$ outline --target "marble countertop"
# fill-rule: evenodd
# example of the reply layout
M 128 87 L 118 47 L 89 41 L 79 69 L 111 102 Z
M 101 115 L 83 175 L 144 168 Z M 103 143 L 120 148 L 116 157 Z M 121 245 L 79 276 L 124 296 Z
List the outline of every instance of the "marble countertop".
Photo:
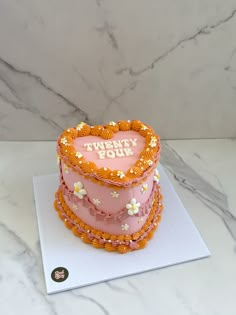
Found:
M 135 116 L 155 128 L 163 139 L 204 138 L 227 138 L 236 137 L 236 108 L 235 104 L 236 92 L 236 45 L 235 40 L 236 18 L 236 0 L 183 0 L 175 1 L 158 0 L 140 1 L 94 0 L 90 1 L 76 0 L 67 2 L 64 0 L 16 1 L 0 0 L 0 140 L 54 140 L 66 127 L 75 125 L 80 121 L 88 122 L 93 125 L 107 122 L 114 119 L 120 120 Z
M 235 315 L 236 305 L 236 199 L 234 178 L 236 178 L 235 162 L 236 158 L 236 140 L 228 139 L 224 140 L 180 140 L 162 142 L 162 162 L 175 188 L 213 255 L 209 258 L 145 273 L 53 295 L 46 295 L 32 185 L 32 176 L 52 173 L 57 170 L 55 159 L 55 142 L 1 142 L 0 175 L 0 302 L 2 315 L 14 315 L 20 310 L 22 314 L 46 315 L 83 314 L 137 314 L 152 314 Z

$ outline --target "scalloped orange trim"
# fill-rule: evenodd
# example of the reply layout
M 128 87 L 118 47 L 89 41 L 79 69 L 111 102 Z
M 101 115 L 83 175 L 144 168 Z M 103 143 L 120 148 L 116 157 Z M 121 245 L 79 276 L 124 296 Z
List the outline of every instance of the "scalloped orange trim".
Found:
M 56 192 L 57 198 L 54 202 L 54 207 L 58 214 L 60 218 L 64 223 L 67 228 L 71 229 L 74 235 L 81 238 L 82 241 L 88 244 L 90 244 L 96 248 L 103 248 L 108 251 L 117 251 L 120 253 L 127 253 L 127 252 L 144 248 L 149 240 L 153 237 L 154 233 L 158 226 L 161 219 L 161 215 L 163 208 L 162 200 L 163 198 L 161 193 L 156 192 L 153 200 L 153 204 L 148 217 L 142 228 L 137 232 L 130 235 L 116 235 L 107 233 L 93 228 L 89 225 L 85 224 L 80 218 L 73 213 L 67 205 L 65 201 L 62 193 L 60 189 Z M 144 238 L 139 241 L 137 241 L 146 231 L 149 227 L 153 220 L 156 213 L 157 205 L 158 201 L 160 204 L 160 212 L 157 217 L 153 223 L 153 227 Z M 132 241 L 136 241 L 138 246 L 135 248 L 131 248 L 123 242 L 129 242 Z M 60 209 L 58 202 L 66 214 L 73 222 L 73 224 L 66 219 Z M 100 237 L 107 241 L 102 244 L 99 241 L 95 236 Z M 76 225 L 85 230 L 85 232 L 81 232 L 77 229 Z M 88 235 L 91 231 L 94 235 L 96 235 L 92 237 Z M 111 243 L 110 241 L 117 241 L 117 245 Z
M 99 136 L 102 131 L 104 128 L 102 125 L 97 125 L 95 126 L 91 126 L 90 130 L 90 134 L 94 136 Z
M 110 122 L 105 126 L 106 128 L 111 130 L 116 133 L 117 132 L 119 131 L 119 125 L 116 123 L 112 121 Z
M 131 129 L 131 122 L 129 121 L 120 121 L 118 122 L 119 128 L 121 131 L 127 131 Z
M 106 172 L 105 170 L 104 172 L 104 168 L 101 168 L 97 170 L 97 173 L 100 179 L 97 179 L 93 177 L 91 177 L 87 175 L 83 175 L 83 177 L 90 180 L 95 183 L 99 185 L 106 186 L 116 190 L 119 190 L 125 188 L 122 186 L 118 186 L 114 184 L 107 183 L 103 181 L 102 180 L 111 178 L 110 174 L 112 174 L 112 172 L 108 167 Z M 147 178 L 146 177 L 141 179 L 137 182 L 135 182 L 129 185 L 129 188 L 138 186 L 145 182 Z M 69 164 L 67 163 L 66 165 L 74 170 L 73 167 L 76 165 L 74 164 Z M 147 172 L 147 177 L 150 175 L 153 170 L 152 168 L 151 170 Z M 135 178 L 137 177 L 137 173 L 134 177 Z M 78 171 L 77 173 L 81 175 Z M 85 161 L 84 159 L 84 163 L 86 163 Z M 132 168 L 135 169 L 135 168 L 136 167 Z M 132 178 L 132 176 L 129 177 Z
M 104 139 L 111 139 L 114 135 L 113 131 L 109 129 L 105 128 L 101 131 L 100 136 Z
M 104 126 L 100 125 L 94 126 L 90 126 L 81 121 L 75 128 L 68 128 L 62 133 L 58 140 L 58 154 L 65 164 L 81 175 L 87 176 L 92 180 L 99 181 L 110 180 L 113 182 L 104 184 L 111 186 L 121 185 L 131 181 L 131 186 L 135 186 L 134 179 L 140 179 L 145 171 L 151 171 L 155 168 L 154 162 L 159 163 L 155 159 L 160 152 L 160 140 L 159 136 L 155 134 L 152 128 L 138 120 L 129 121 L 123 120 L 116 122 L 111 122 Z M 92 162 L 88 162 L 84 157 L 76 158 L 76 151 L 73 145 L 73 141 L 78 137 L 81 137 L 91 135 L 99 137 L 103 139 L 111 139 L 114 135 L 115 132 L 122 131 L 127 131 L 131 129 L 135 131 L 145 138 L 145 145 L 143 151 L 140 153 L 139 158 L 134 164 L 132 168 L 126 171 L 122 177 L 116 175 L 123 170 L 113 170 L 107 169 L 104 173 L 104 168 L 99 168 Z M 135 169 L 134 173 L 131 169 Z M 79 168 L 82 172 L 80 173 Z

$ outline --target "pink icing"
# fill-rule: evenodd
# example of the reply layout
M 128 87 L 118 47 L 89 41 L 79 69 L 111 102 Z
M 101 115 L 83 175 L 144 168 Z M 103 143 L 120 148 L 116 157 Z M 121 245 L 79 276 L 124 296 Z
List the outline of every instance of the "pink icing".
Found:
M 63 195 L 69 208 L 86 223 L 95 228 L 111 234 L 131 234 L 141 229 L 150 211 L 153 193 L 155 190 L 153 186 L 153 173 L 141 184 L 135 187 L 133 187 L 116 190 L 119 195 L 119 198 L 113 198 L 111 193 L 115 189 L 102 185 L 98 185 L 90 180 L 83 177 L 69 168 L 66 174 L 64 170 L 64 165 L 62 161 L 61 166 L 61 172 L 62 176 L 61 179 Z M 140 208 L 143 220 L 136 216 L 127 216 L 126 205 L 130 202 L 133 197 L 145 208 L 143 213 L 142 206 Z M 72 195 L 69 191 L 74 192 L 74 183 L 81 182 L 87 193 L 82 203 L 77 197 Z M 94 198 L 98 198 L 101 203 L 97 207 L 90 208 L 91 202 Z M 101 210 L 103 214 L 106 214 L 108 219 L 110 214 L 113 220 L 115 217 L 114 221 L 105 219 L 104 215 L 103 216 L 95 215 L 99 213 L 95 209 Z M 147 190 L 143 193 L 140 188 L 147 183 Z M 126 224 L 129 226 L 128 230 L 122 230 L 122 225 Z M 73 204 L 77 205 L 78 209 L 73 209 Z M 65 188 L 65 187 L 67 187 L 67 192 Z
M 87 224 L 98 230 L 117 235 L 125 235 L 134 233 L 140 230 L 143 226 L 150 212 L 152 205 L 154 195 L 159 188 L 159 186 L 153 184 L 154 169 L 159 158 L 159 153 L 157 153 L 153 165 L 147 170 L 151 173 L 144 172 L 141 177 L 125 183 L 125 187 L 117 189 L 107 185 L 100 185 L 96 182 L 93 182 L 89 177 L 98 175 L 90 174 L 87 178 L 76 165 L 72 168 L 67 168 L 66 172 L 64 167 L 68 157 L 63 157 L 60 164 L 61 182 L 60 190 L 62 190 L 65 201 L 71 210 Z M 109 140 L 105 140 L 99 137 L 93 136 L 80 137 L 75 139 L 73 143 L 76 149 L 84 156 L 87 161 L 93 161 L 99 167 L 106 167 L 112 169 L 116 169 L 125 172 L 134 165 L 145 145 L 145 138 L 134 131 L 130 130 L 125 132 L 121 131 L 115 134 L 113 138 Z M 107 151 L 109 146 L 115 147 L 115 143 L 122 143 L 122 149 L 125 147 L 132 150 L 132 155 L 123 157 L 108 158 L 100 159 L 96 147 L 100 143 L 102 151 Z M 130 202 L 133 197 L 137 202 L 141 204 L 138 214 L 130 216 L 125 206 Z M 87 193 L 82 200 L 74 195 L 74 184 L 79 182 L 82 183 Z M 133 187 L 129 184 L 142 179 L 143 183 Z M 119 195 L 117 199 L 111 194 L 115 192 Z M 112 180 L 102 180 L 108 184 L 112 183 Z M 94 199 L 99 200 L 99 204 L 94 205 Z M 147 185 L 147 189 L 143 192 L 144 185 Z M 61 151 L 59 145 L 57 150 Z M 114 185 L 124 185 L 122 183 Z M 86 150 L 89 147 L 91 151 Z
M 129 217 L 128 211 L 127 211 L 126 207 L 115 213 L 112 211 L 109 213 L 99 209 L 95 205 L 89 198 L 86 194 L 83 198 L 84 199 L 79 199 L 74 193 L 72 190 L 69 190 L 61 175 L 61 183 L 60 187 L 63 194 L 63 195 L 67 197 L 68 202 L 72 205 L 74 204 L 80 208 L 82 205 L 87 208 L 91 215 L 96 217 L 97 220 L 102 220 L 107 222 L 108 223 L 121 222 Z M 153 200 L 154 194 L 157 190 L 157 186 L 156 183 L 153 187 L 152 191 L 147 201 L 139 207 L 139 212 L 133 216 L 139 217 L 144 216 L 149 213 L 149 209 L 151 208 Z M 73 212 L 79 216 L 80 216 L 79 211 L 80 210 L 74 210 L 72 206 Z
M 153 186 L 153 171 L 144 183 L 134 187 L 128 188 L 117 189 L 117 190 L 110 187 L 109 186 L 99 185 L 79 174 L 75 172 L 69 168 L 67 174 L 64 170 L 63 163 L 62 161 L 62 177 L 65 181 L 66 185 L 70 191 L 74 191 L 74 183 L 78 182 L 82 182 L 85 189 L 90 200 L 98 198 L 101 202 L 97 208 L 102 210 L 106 213 L 115 213 L 123 209 L 126 205 L 132 198 L 136 198 L 136 200 L 142 204 L 146 202 L 148 198 L 151 193 Z M 114 190 L 119 194 L 119 198 L 113 198 L 111 194 Z M 143 184 L 148 184 L 147 189 L 144 194 L 141 191 Z
M 99 167 L 106 167 L 112 169 L 119 169 L 125 172 L 131 167 L 132 167 L 139 157 L 140 152 L 142 151 L 145 145 L 145 138 L 136 132 L 132 130 L 128 131 L 120 131 L 114 135 L 112 139 L 105 140 L 100 137 L 94 136 L 89 136 L 77 138 L 73 142 L 76 149 L 84 156 L 87 161 L 93 161 Z M 132 140 L 136 139 L 136 146 L 132 146 L 132 141 L 128 141 L 130 150 L 131 149 L 133 153 L 133 156 L 118 157 L 114 158 L 110 158 L 100 159 L 97 151 L 92 147 L 94 151 L 88 151 L 84 144 L 97 142 L 110 143 L 113 141 L 125 140 L 133 139 Z M 125 148 L 124 143 L 123 144 L 123 148 Z M 105 149 L 107 152 L 109 149 Z M 119 167 L 116 167 L 118 163 Z
M 117 222 L 109 223 L 103 220 L 102 221 L 98 220 L 96 216 L 90 214 L 87 207 L 83 205 L 79 205 L 78 210 L 72 210 L 72 203 L 69 201 L 67 196 L 63 196 L 67 204 L 74 213 L 78 216 L 87 224 L 88 224 L 98 230 L 99 230 L 112 234 L 120 235 L 124 234 L 125 235 L 129 234 L 134 233 L 141 229 L 147 218 L 148 214 L 147 214 L 142 217 L 144 221 L 140 221 L 140 218 L 135 216 L 130 216 L 120 222 Z M 128 224 L 129 227 L 128 230 L 122 230 L 122 225 L 126 225 L 124 224 Z
M 153 229 L 154 225 L 156 225 L 155 220 L 156 222 L 157 217 L 161 215 L 161 211 L 160 192 L 160 188 L 158 185 L 158 202 L 156 212 L 152 221 L 150 225 L 146 231 L 135 241 L 130 242 L 126 241 L 116 241 L 106 240 L 99 236 L 94 234 L 90 231 L 88 231 L 81 227 L 68 217 L 61 205 L 62 204 L 58 201 L 58 197 L 56 193 L 57 205 L 61 212 L 64 219 L 68 221 L 72 226 L 76 226 L 79 231 L 88 234 L 89 238 L 91 239 L 95 238 L 98 239 L 101 244 L 103 244 L 106 242 L 110 242 L 114 245 L 122 244 L 130 246 L 134 250 L 137 246 L 137 242 L 138 242 L 146 237 L 149 232 Z M 144 221 L 148 218 L 146 217 Z

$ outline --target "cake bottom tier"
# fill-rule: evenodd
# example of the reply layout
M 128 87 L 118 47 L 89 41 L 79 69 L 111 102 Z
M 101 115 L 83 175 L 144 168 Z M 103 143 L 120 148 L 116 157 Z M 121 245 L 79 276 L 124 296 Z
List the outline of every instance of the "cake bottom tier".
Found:
M 117 251 L 120 253 L 126 253 L 130 251 L 144 248 L 149 240 L 153 237 L 154 233 L 158 226 L 161 219 L 162 209 L 163 211 L 162 196 L 159 188 L 155 193 L 149 215 L 146 221 L 141 229 L 133 234 L 121 235 L 110 234 L 99 230 L 95 229 L 84 222 L 70 210 L 64 199 L 62 191 L 59 188 L 55 195 L 55 199 L 54 206 L 59 216 L 64 223 L 67 228 L 71 229 L 74 235 L 80 237 L 83 242 L 93 245 L 96 248 L 103 248 L 108 251 Z

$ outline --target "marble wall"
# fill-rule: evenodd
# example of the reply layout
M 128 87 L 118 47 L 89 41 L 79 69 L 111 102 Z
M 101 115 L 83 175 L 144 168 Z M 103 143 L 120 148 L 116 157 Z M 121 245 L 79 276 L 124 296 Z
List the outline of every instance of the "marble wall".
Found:
M 49 0 L 34 1 L 28 0 L 0 0 L 0 140 L 34 139 L 38 140 L 55 139 L 63 128 L 77 123 L 81 120 L 96 123 L 125 118 L 139 118 L 153 125 L 158 133 L 164 138 L 236 137 L 236 0 L 182 0 L 178 1 L 166 0 L 86 0 Z

